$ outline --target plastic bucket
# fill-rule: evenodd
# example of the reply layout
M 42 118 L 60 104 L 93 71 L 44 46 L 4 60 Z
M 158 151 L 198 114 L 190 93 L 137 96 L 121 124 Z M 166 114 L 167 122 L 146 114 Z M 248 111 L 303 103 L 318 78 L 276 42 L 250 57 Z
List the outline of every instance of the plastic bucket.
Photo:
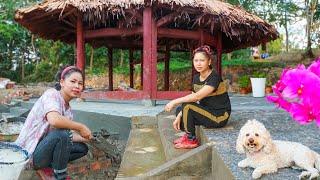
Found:
M 264 97 L 265 95 L 265 90 L 266 78 L 250 78 L 252 87 L 252 93 L 253 97 Z
M 18 180 L 20 174 L 23 169 L 25 164 L 28 162 L 29 158 L 28 152 L 20 147 L 20 146 L 10 143 L 4 142 L 0 142 L 0 179 L 3 180 Z

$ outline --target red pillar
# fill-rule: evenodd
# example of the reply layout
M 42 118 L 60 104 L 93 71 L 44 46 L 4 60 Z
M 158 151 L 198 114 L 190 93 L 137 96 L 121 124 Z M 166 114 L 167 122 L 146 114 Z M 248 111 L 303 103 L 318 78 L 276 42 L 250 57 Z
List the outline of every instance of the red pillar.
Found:
M 220 32 L 218 33 L 217 52 L 217 71 L 220 76 L 221 76 L 222 72 L 221 70 L 222 58 L 222 32 Z
M 143 90 L 145 94 L 145 99 L 151 99 L 152 97 L 152 81 L 153 83 L 152 76 L 152 69 L 153 71 L 152 64 L 152 11 L 151 7 L 146 7 L 143 11 Z
M 108 48 L 108 62 L 109 78 L 109 91 L 113 91 L 113 50 L 112 48 Z
M 151 7 L 151 22 L 152 26 L 151 39 L 151 46 L 152 44 L 151 53 L 151 80 L 152 94 L 151 99 L 156 99 L 157 89 L 157 28 L 158 30 L 157 22 L 154 18 L 153 12 Z
M 169 90 L 169 79 L 170 75 L 169 72 L 170 56 L 170 46 L 168 45 L 166 46 L 165 59 L 165 70 L 164 85 L 164 90 L 167 91 Z
M 143 54 L 144 54 L 142 49 L 141 54 L 141 64 L 140 71 L 141 83 L 141 87 L 143 87 L 143 68 L 144 70 L 143 65 Z
M 200 28 L 198 32 L 199 32 L 199 38 L 198 45 L 199 47 L 204 45 L 204 33 L 202 28 Z M 197 72 L 194 66 L 193 61 L 192 62 L 192 75 L 191 82 L 192 84 L 194 76 Z M 196 48 L 198 48 L 197 46 Z
M 133 78 L 133 72 L 134 74 L 133 67 L 133 50 L 131 49 L 129 49 L 129 61 L 130 75 L 130 87 L 133 88 L 134 87 Z
M 85 42 L 83 32 L 83 17 L 81 13 L 79 13 L 77 17 L 77 44 L 76 42 L 77 50 L 77 67 L 80 68 L 85 74 L 85 47 L 84 49 Z

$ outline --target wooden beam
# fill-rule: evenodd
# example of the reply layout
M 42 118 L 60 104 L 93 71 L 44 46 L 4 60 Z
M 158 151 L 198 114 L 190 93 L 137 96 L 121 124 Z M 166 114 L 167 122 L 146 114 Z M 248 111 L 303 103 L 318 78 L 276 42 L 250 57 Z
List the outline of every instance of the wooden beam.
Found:
M 217 40 L 218 38 L 217 47 L 217 71 L 220 76 L 221 76 L 222 72 L 221 72 L 222 56 L 222 32 L 220 32 L 222 31 L 218 32 L 218 36 Z
M 81 98 L 88 99 L 102 99 L 119 100 L 141 100 L 145 99 L 145 95 L 143 91 L 130 91 L 132 92 L 124 91 L 90 91 L 86 92 L 82 92 L 81 94 Z
M 84 37 L 87 38 L 107 37 L 118 36 L 129 36 L 138 34 L 142 34 L 143 32 L 143 28 L 141 27 L 137 27 L 139 28 L 126 29 L 110 28 L 106 28 L 95 30 L 86 30 L 84 33 Z
M 168 45 L 166 46 L 165 61 L 165 70 L 164 74 L 165 72 L 164 83 L 164 87 L 165 91 L 168 91 L 169 89 L 169 80 L 170 74 L 168 73 L 170 73 L 169 69 L 170 59 L 170 46 Z
M 43 17 L 51 16 L 55 15 L 61 12 L 59 9 L 56 10 L 48 12 L 44 11 L 39 15 L 36 15 L 29 19 L 29 21 L 34 21 L 38 19 L 43 19 L 41 18 L 45 19 L 47 19 Z
M 83 34 L 83 27 L 82 14 L 79 13 L 77 19 L 77 67 L 79 67 L 85 74 L 85 42 Z
M 140 72 L 141 82 L 140 84 L 142 88 L 144 84 L 143 83 L 143 78 L 144 80 L 143 75 L 144 70 L 143 72 L 144 67 L 143 62 L 144 54 L 142 49 L 141 52 L 141 66 L 140 70 L 141 68 Z
M 217 47 L 217 39 L 213 36 L 209 35 L 211 34 L 205 33 L 203 34 L 204 38 L 204 44 L 210 45 L 214 47 Z
M 145 99 L 145 93 L 142 91 L 94 91 L 89 91 L 85 92 L 81 92 L 81 98 L 88 99 L 100 99 L 119 100 L 141 100 Z M 155 99 L 162 100 L 170 100 L 174 99 L 191 94 L 191 91 L 157 91 Z
M 156 99 L 161 100 L 170 100 L 185 96 L 192 93 L 190 92 L 192 91 L 157 91 L 156 98 Z
M 165 28 L 159 28 L 158 31 L 158 36 L 161 37 L 177 38 L 186 39 L 193 39 L 198 40 L 199 38 L 199 33 L 196 31 L 191 31 L 175 29 Z
M 132 9 L 128 9 L 124 11 L 126 12 L 137 18 L 138 22 L 142 24 L 143 22 L 143 17 L 139 12 Z
M 76 22 L 76 15 L 74 14 L 72 14 L 68 16 L 68 18 L 71 22 L 72 23 Z
M 133 54 L 133 50 L 131 49 L 129 49 L 129 62 L 130 76 L 130 87 L 133 88 L 134 86 L 133 77 L 134 79 L 133 75 L 134 73 L 133 58 L 134 58 Z
M 165 28 L 158 28 L 158 36 L 161 37 L 177 38 L 186 39 L 200 40 L 200 35 L 198 31 L 192 31 L 175 29 Z M 205 44 L 211 45 L 215 47 L 217 43 L 215 38 L 208 33 L 204 32 L 203 33 L 203 37 Z
M 62 15 L 62 13 L 59 17 L 59 21 L 63 20 L 64 18 L 72 14 L 77 11 L 77 8 L 76 8 L 69 10 L 69 11 Z
M 152 95 L 152 46 L 152 11 L 151 7 L 145 7 L 143 11 L 143 67 L 143 90 L 146 94 L 146 98 L 150 100 Z
M 63 22 L 67 25 L 71 27 L 76 28 L 76 26 L 70 22 L 66 21 L 68 20 L 63 19 L 62 22 Z
M 174 12 L 172 13 L 167 15 L 160 18 L 157 23 L 157 27 L 160 27 L 172 21 L 176 16 L 180 14 L 179 12 Z
M 151 99 L 155 99 L 156 98 L 157 86 L 157 37 L 157 30 L 158 32 L 157 22 L 154 20 L 155 18 L 153 13 L 151 13 L 151 50 L 151 84 L 152 88 L 151 95 Z M 151 12 L 153 12 L 152 10 L 151 8 Z
M 100 47 L 102 46 L 110 48 L 118 49 L 123 48 L 121 49 L 132 48 L 132 49 L 135 48 L 141 49 L 143 47 L 143 43 L 142 41 L 124 40 L 109 40 L 109 39 L 105 41 L 101 41 L 95 42 L 95 40 L 89 39 L 88 38 L 87 43 L 91 43 L 95 46 L 93 47 Z
M 109 91 L 113 91 L 113 50 L 112 48 L 108 48 L 108 64 L 109 80 L 109 85 L 108 89 Z

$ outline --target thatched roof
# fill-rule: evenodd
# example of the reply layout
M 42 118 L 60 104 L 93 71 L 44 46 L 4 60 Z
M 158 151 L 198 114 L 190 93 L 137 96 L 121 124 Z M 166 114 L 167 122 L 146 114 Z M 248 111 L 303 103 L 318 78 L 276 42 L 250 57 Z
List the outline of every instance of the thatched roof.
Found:
M 60 40 L 67 43 L 74 43 L 76 39 L 76 22 L 77 14 L 82 13 L 83 15 L 84 30 L 95 30 L 103 28 L 117 28 L 130 29 L 142 26 L 143 9 L 148 6 L 152 6 L 156 20 L 171 18 L 169 22 L 164 23 L 160 26 L 164 28 L 186 30 L 193 31 L 197 31 L 201 28 L 205 32 L 215 37 L 217 36 L 218 32 L 222 32 L 223 51 L 227 52 L 261 44 L 277 38 L 278 34 L 274 26 L 269 24 L 262 19 L 240 7 L 233 6 L 225 2 L 217 0 L 150 0 L 146 4 L 144 0 L 50 0 L 31 7 L 23 8 L 16 11 L 15 20 L 34 34 L 45 39 Z M 130 48 L 134 47 L 138 48 L 142 46 L 142 35 L 124 35 L 120 37 L 104 37 L 86 39 L 86 42 L 96 47 L 103 46 L 121 48 Z M 192 48 L 199 43 L 195 40 L 181 39 L 164 37 L 158 36 L 158 42 L 159 46 L 167 44 L 178 45 L 184 48 Z

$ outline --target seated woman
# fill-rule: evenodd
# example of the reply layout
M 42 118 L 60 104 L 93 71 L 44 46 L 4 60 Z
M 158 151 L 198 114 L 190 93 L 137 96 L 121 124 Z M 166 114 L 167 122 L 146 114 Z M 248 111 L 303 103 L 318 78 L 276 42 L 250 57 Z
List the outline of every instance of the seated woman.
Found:
M 15 143 L 28 151 L 31 160 L 29 165 L 33 165 L 33 169 L 38 170 L 37 173 L 43 178 L 54 176 L 48 179 L 54 178 L 58 180 L 67 179 L 67 166 L 68 162 L 79 158 L 87 154 L 88 148 L 84 143 L 89 141 L 92 137 L 90 129 L 86 125 L 73 121 L 72 122 L 73 116 L 72 109 L 69 103 L 72 99 L 78 97 L 83 88 L 83 75 L 81 70 L 73 65 L 59 70 L 56 76 L 57 83 L 55 89 L 49 89 L 40 97 L 31 110 L 25 122 L 24 126 Z M 79 134 L 71 132 L 73 130 L 78 131 Z
M 198 147 L 198 141 L 195 132 L 195 125 L 202 125 L 209 128 L 218 128 L 223 127 L 226 125 L 231 113 L 231 106 L 229 97 L 227 91 L 226 86 L 221 78 L 216 71 L 211 68 L 211 58 L 210 56 L 212 53 L 209 46 L 202 46 L 194 50 L 193 66 L 198 73 L 194 77 L 192 85 L 192 89 L 193 93 L 183 97 L 170 101 L 165 107 L 165 112 L 170 112 L 176 104 L 183 104 L 176 109 L 176 118 L 172 126 L 178 131 L 182 130 L 187 133 L 182 136 L 182 137 L 174 141 L 174 148 L 181 149 L 194 148 Z

